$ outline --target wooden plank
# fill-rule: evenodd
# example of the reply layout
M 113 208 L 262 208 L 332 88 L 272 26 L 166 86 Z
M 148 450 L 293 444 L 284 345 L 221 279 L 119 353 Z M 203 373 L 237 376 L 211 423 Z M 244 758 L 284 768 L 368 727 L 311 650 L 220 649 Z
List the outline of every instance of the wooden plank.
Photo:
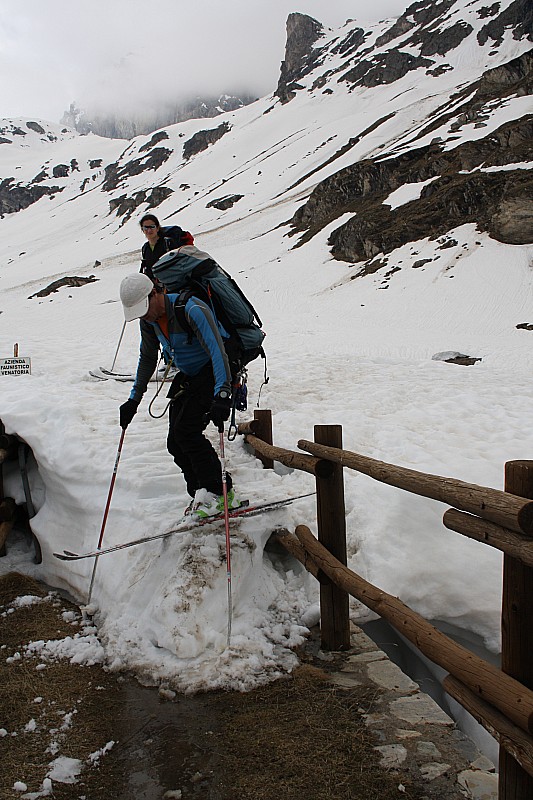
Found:
M 304 566 L 307 571 L 320 581 L 323 574 L 314 560 L 304 548 L 301 544 L 297 537 L 286 529 L 277 529 L 272 533 L 271 538 L 276 540 L 294 557 Z M 329 583 L 329 578 L 324 577 Z
M 254 426 L 256 436 L 268 445 L 272 445 L 273 441 L 272 422 L 272 415 L 270 410 L 264 410 L 256 409 L 254 412 Z M 274 463 L 271 457 L 258 453 L 258 457 L 262 461 L 264 469 L 273 469 Z
M 344 494 L 343 467 L 335 464 L 332 473 L 326 477 L 316 476 L 318 538 L 322 545 L 345 566 L 347 562 L 345 505 Z M 321 645 L 324 650 L 341 650 L 350 648 L 349 605 L 349 594 L 333 582 L 320 584 L 320 616 Z M 342 447 L 342 427 L 338 425 L 314 425 L 315 442 L 336 447 Z
M 306 526 L 299 525 L 294 533 L 319 567 L 338 585 L 388 621 L 432 661 L 444 668 L 463 683 L 478 696 L 497 708 L 524 731 L 533 732 L 533 692 L 511 677 L 451 640 L 397 598 L 381 590 L 350 570 L 331 555 L 316 539 Z
M 533 502 L 506 492 L 463 482 L 455 479 L 425 473 L 383 462 L 349 451 L 328 447 L 305 440 L 298 441 L 299 448 L 314 455 L 356 470 L 379 481 L 413 493 L 445 503 L 463 511 L 476 515 L 517 532 L 533 536 Z
M 476 719 L 515 759 L 529 775 L 533 775 L 533 738 L 512 723 L 496 709 L 481 699 L 454 677 L 447 675 L 443 681 L 443 688 L 452 697 Z
M 266 443 L 259 438 L 253 435 L 247 435 L 244 440 L 252 446 L 255 451 L 261 455 L 283 464 L 291 468 L 301 470 L 316 476 L 326 477 L 333 473 L 335 466 L 330 461 L 277 447 Z
M 533 568 L 533 539 L 490 522 L 454 509 L 450 509 L 443 515 L 443 523 L 449 529 L 486 544 L 518 559 Z
M 502 615 L 502 651 L 501 662 L 503 671 L 529 688 L 533 688 L 533 568 L 505 553 L 503 570 Z M 504 746 L 500 750 L 499 773 L 499 800 L 519 800 L 533 798 L 533 778 Z M 533 461 L 512 461 L 505 465 L 505 490 L 525 498 L 533 498 Z

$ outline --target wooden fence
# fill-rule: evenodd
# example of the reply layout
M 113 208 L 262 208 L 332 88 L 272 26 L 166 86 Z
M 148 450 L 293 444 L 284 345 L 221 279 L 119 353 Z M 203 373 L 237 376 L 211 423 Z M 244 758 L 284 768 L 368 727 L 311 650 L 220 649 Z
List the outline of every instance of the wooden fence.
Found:
M 500 742 L 499 800 L 533 800 L 533 461 L 515 461 L 506 463 L 504 492 L 497 490 L 389 464 L 342 449 L 342 427 L 331 425 L 314 426 L 314 441 L 301 440 L 296 444 L 303 453 L 273 446 L 271 411 L 255 411 L 253 421 L 239 425 L 239 431 L 267 468 L 272 468 L 274 461 L 315 475 L 317 495 L 317 539 L 305 525 L 299 525 L 294 532 L 282 531 L 273 535 L 320 582 L 321 640 L 323 649 L 347 649 L 350 645 L 349 618 L 349 595 L 353 596 L 384 618 L 433 662 L 448 671 L 443 683 L 445 690 L 465 708 Z M 343 468 L 354 469 L 384 483 L 453 506 L 444 513 L 443 524 L 451 530 L 503 551 L 502 644 L 501 670 L 456 643 L 399 600 L 368 582 L 347 568 Z

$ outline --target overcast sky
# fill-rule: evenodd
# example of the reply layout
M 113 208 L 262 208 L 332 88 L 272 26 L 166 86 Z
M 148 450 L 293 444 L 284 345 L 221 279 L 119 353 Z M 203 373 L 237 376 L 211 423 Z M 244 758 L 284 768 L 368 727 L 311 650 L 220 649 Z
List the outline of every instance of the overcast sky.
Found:
M 128 0 L 27 0 L 16 4 L 11 0 L 0 0 L 0 117 L 33 116 L 57 122 L 71 102 L 90 109 L 140 109 L 144 106 L 155 106 L 166 98 L 248 89 L 259 97 L 275 89 L 284 52 L 286 36 L 285 25 L 288 14 L 296 11 L 311 15 L 328 27 L 336 28 L 349 18 L 364 22 L 399 16 L 409 4 L 409 0 L 282 0 L 159 0 L 153 3 Z

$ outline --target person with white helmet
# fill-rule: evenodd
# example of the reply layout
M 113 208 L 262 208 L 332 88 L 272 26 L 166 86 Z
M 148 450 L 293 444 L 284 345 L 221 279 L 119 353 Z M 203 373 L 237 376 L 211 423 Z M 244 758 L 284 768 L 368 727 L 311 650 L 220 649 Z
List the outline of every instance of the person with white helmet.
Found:
M 157 364 L 160 348 L 166 348 L 171 354 L 178 373 L 172 382 L 168 395 L 170 402 L 167 447 L 175 462 L 182 469 L 188 492 L 192 499 L 186 511 L 200 518 L 220 513 L 224 510 L 221 461 L 204 432 L 211 419 L 220 431 L 230 414 L 231 382 L 230 370 L 223 340 L 229 336 L 213 315 L 208 305 L 198 298 L 192 297 L 185 304 L 185 318 L 192 331 L 192 336 L 180 326 L 173 308 L 179 295 L 159 293 L 147 275 L 140 273 L 125 277 L 119 289 L 126 322 L 139 319 L 141 336 L 140 353 L 135 381 L 128 400 L 120 406 L 120 425 L 124 430 L 131 423 Z M 236 508 L 239 504 L 232 487 L 231 475 L 227 474 L 228 503 L 230 508 Z

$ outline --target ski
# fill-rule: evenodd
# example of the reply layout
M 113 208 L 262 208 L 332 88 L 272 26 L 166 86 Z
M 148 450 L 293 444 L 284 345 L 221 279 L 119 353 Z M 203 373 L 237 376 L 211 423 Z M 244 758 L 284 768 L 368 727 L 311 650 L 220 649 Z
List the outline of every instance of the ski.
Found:
M 136 377 L 136 373 L 125 373 L 115 372 L 99 366 L 97 369 L 87 371 L 89 375 L 99 380 L 114 380 L 120 382 L 134 382 Z M 151 381 L 162 381 L 166 370 L 166 368 L 160 369 L 152 376 Z M 174 377 L 177 371 L 173 368 L 169 373 L 167 377 L 167 382 Z
M 190 532 L 205 526 L 224 524 L 224 513 L 198 520 L 193 523 L 184 522 L 174 528 L 162 533 L 144 537 L 128 542 L 102 549 L 80 554 L 67 550 L 60 553 L 52 553 L 57 558 L 64 561 L 70 561 L 99 556 L 105 554 L 163 538 L 176 534 Z M 313 496 L 315 491 L 281 500 L 250 505 L 249 501 L 245 501 L 237 508 L 229 511 L 230 519 L 246 518 L 282 508 L 300 499 Z

